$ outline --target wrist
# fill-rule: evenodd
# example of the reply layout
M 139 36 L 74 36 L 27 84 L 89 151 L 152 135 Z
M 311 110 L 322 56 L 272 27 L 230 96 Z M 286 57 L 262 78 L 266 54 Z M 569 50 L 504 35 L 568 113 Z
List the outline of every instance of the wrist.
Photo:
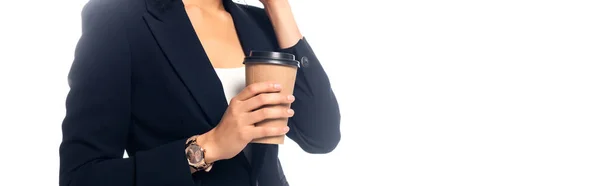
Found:
M 263 3 L 263 5 L 266 10 L 274 10 L 287 9 L 291 9 L 290 6 L 289 1 L 287 0 L 273 0 Z
M 208 132 L 198 136 L 197 135 L 196 144 L 205 150 L 204 159 L 206 163 L 213 163 L 216 161 L 220 160 L 219 156 L 218 147 L 215 143 L 215 141 L 211 131 Z
M 265 11 L 271 22 L 273 26 L 278 42 L 280 48 L 288 48 L 293 46 L 302 38 L 302 34 L 301 34 L 294 17 L 289 2 L 286 0 L 273 0 L 266 3 L 264 3 Z

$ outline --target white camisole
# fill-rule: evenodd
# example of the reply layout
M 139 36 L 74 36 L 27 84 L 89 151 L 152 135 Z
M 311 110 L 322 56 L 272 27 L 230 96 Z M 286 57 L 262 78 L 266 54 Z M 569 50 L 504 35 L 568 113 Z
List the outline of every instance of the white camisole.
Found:
M 223 90 L 228 104 L 230 100 L 239 93 L 245 88 L 245 67 L 239 67 L 237 68 L 215 68 L 215 70 L 220 79 L 223 86 Z M 249 145 L 244 148 L 243 151 L 247 158 L 250 163 L 251 160 L 251 150 Z

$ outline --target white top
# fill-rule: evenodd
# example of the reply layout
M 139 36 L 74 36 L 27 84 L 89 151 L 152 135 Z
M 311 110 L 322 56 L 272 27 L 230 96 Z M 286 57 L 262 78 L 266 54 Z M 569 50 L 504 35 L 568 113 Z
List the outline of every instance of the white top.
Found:
M 215 68 L 215 70 L 221 81 L 226 99 L 228 102 L 245 88 L 245 67 L 240 67 L 236 68 Z
M 244 89 L 246 85 L 245 78 L 245 67 L 239 67 L 237 68 L 215 68 L 215 70 L 220 79 L 223 86 L 223 90 L 228 104 L 230 100 Z M 249 162 L 251 161 L 251 151 L 250 146 L 245 146 L 247 147 L 243 150 Z

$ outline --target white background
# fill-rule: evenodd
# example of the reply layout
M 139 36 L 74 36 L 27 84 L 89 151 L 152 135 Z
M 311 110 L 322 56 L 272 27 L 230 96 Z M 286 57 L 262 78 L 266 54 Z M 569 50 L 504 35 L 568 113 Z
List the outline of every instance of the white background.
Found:
M 443 1 L 439 0 L 407 1 L 343 1 L 291 0 L 297 18 L 302 30 L 328 72 L 342 109 L 342 141 L 335 152 L 325 155 L 311 155 L 304 153 L 294 144 L 288 143 L 282 147 L 281 158 L 288 180 L 294 186 L 365 185 L 397 185 L 410 186 L 433 185 L 487 186 L 504 185 L 531 185 L 600 186 L 600 5 L 598 1 L 566 0 Z M 0 176 L 0 185 L 58 185 L 58 149 L 61 139 L 61 122 L 64 116 L 64 100 L 68 90 L 66 76 L 73 58 L 73 51 L 80 33 L 80 13 L 85 0 L 43 0 L 7 1 L 0 2 Z M 252 0 L 245 0 L 250 4 L 257 4 Z

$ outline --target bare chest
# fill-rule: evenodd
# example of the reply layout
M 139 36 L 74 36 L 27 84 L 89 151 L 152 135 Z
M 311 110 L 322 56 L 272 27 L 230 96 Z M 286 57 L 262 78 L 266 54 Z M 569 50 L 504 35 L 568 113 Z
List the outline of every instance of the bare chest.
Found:
M 204 51 L 207 55 L 214 68 L 234 68 L 243 66 L 242 62 L 244 58 L 244 53 L 237 34 L 232 18 L 228 13 L 218 14 L 209 14 L 194 8 L 186 8 L 188 16 L 203 47 Z

